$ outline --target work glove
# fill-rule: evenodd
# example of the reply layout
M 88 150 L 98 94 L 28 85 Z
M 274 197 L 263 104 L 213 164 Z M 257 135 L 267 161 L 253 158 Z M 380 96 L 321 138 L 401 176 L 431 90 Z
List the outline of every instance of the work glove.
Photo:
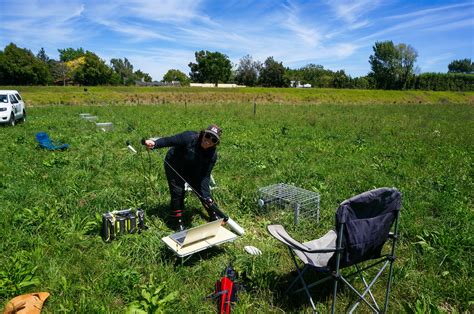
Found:
M 209 220 L 212 221 L 217 220 L 221 218 L 219 214 L 218 208 L 215 202 L 210 198 L 206 198 L 203 202 L 203 204 L 207 211 L 209 215 Z

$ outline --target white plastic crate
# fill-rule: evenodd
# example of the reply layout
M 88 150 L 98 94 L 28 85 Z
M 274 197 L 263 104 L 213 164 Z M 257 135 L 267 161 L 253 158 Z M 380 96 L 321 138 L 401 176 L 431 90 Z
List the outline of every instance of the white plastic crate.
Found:
M 88 121 L 94 122 L 98 120 L 98 117 L 97 116 L 87 115 L 89 116 L 85 116 L 82 118 Z
M 114 126 L 112 122 L 104 122 L 100 123 L 96 123 L 96 127 L 101 130 L 105 132 L 110 131 L 112 131 L 114 128 Z

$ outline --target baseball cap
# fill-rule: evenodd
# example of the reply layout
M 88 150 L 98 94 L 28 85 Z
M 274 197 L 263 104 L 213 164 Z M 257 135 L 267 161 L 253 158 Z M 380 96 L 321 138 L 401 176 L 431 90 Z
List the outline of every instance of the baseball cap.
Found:
M 222 129 L 218 126 L 214 124 L 212 124 L 208 126 L 204 131 L 206 133 L 212 134 L 214 136 L 220 141 L 220 137 L 222 133 Z

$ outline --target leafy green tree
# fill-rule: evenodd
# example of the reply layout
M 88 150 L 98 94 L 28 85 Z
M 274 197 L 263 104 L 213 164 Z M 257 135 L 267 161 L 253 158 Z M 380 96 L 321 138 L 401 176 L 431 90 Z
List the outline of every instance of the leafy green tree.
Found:
M 351 86 L 352 88 L 363 89 L 369 89 L 371 88 L 370 81 L 368 77 L 357 77 L 351 80 Z
M 350 77 L 347 75 L 346 74 L 344 70 L 340 70 L 336 72 L 335 71 L 333 78 L 333 82 L 332 84 L 334 88 L 346 88 L 350 87 Z
M 115 59 L 115 58 L 110 61 L 112 68 L 120 77 L 120 82 L 125 85 L 129 85 L 134 84 L 134 83 L 136 79 L 135 74 L 134 76 L 133 66 L 129 61 L 127 58 L 121 59 Z
M 303 77 L 301 69 L 294 69 L 289 68 L 285 69 L 285 79 L 290 82 L 290 87 L 296 87 L 291 85 L 292 84 L 296 84 L 296 82 L 305 83 L 306 83 L 303 79 Z
M 67 66 L 65 62 L 53 60 L 54 59 L 50 59 L 48 63 L 49 68 L 52 76 L 52 80 L 55 84 L 59 84 L 61 83 L 65 87 L 68 80 L 69 82 L 70 76 L 71 69 Z
M 85 55 L 86 54 L 83 49 L 84 48 L 73 49 L 75 48 L 67 48 L 63 49 L 58 49 L 58 51 L 60 55 L 60 61 L 65 62 L 67 62 L 78 58 Z
M 273 57 L 268 57 L 265 61 L 260 72 L 260 77 L 259 81 L 262 86 L 269 87 L 288 87 L 289 83 L 285 76 L 285 68 L 282 63 L 283 62 L 278 62 L 273 59 Z
M 391 41 L 386 41 L 382 42 L 376 42 L 373 48 L 374 54 L 369 57 L 369 61 L 372 70 L 369 74 L 376 81 L 376 88 L 385 89 L 398 89 L 407 88 L 407 84 L 414 74 L 414 66 L 417 57 L 417 53 L 414 48 L 403 43 L 396 45 Z
M 163 81 L 166 82 L 179 81 L 181 85 L 189 85 L 189 79 L 186 74 L 179 70 L 175 69 L 171 69 L 167 71 L 167 72 L 163 77 Z
M 49 58 L 49 57 L 46 53 L 43 47 L 39 50 L 39 51 L 36 56 L 39 61 L 45 64 L 48 69 L 48 74 L 46 80 L 47 78 L 47 84 L 53 83 L 54 81 L 52 74 L 52 65 L 54 61 L 54 60 Z
M 416 50 L 412 47 L 403 43 L 399 43 L 396 47 L 399 53 L 400 59 L 400 68 L 398 77 L 399 81 L 399 88 L 406 89 L 410 86 L 409 82 L 414 79 L 415 71 L 415 64 L 418 54 Z
M 448 66 L 448 72 L 451 73 L 474 73 L 474 64 L 471 60 L 466 58 L 467 59 L 457 60 L 453 60 Z
M 217 86 L 218 83 L 221 82 L 225 83 L 229 81 L 232 73 L 232 66 L 230 61 L 227 56 L 219 52 L 211 52 L 202 50 L 195 53 L 196 63 L 190 62 L 188 65 L 191 71 L 190 73 L 190 77 L 193 82 L 201 82 L 199 83 L 209 82 L 213 83 Z
M 239 64 L 236 71 L 235 80 L 238 84 L 249 86 L 254 86 L 257 84 L 260 70 L 262 65 L 259 61 L 254 61 L 250 55 L 247 55 L 239 60 Z
M 152 77 L 147 73 L 142 72 L 141 70 L 136 70 L 134 74 L 136 79 L 138 80 L 142 80 L 146 82 L 152 82 Z
M 301 82 L 310 84 L 314 87 L 326 88 L 333 87 L 334 81 L 334 77 L 335 73 L 328 69 L 324 69 L 323 65 L 308 64 L 300 69 L 301 73 Z
M 376 42 L 373 48 L 374 54 L 369 57 L 369 62 L 371 65 L 372 72 L 368 74 L 375 78 L 374 79 L 376 83 L 376 88 L 385 89 L 394 89 L 396 85 L 397 77 L 397 70 L 400 57 L 399 54 L 392 41 L 386 41 L 384 42 Z
M 5 85 L 42 85 L 47 84 L 50 77 L 49 69 L 45 63 L 36 58 L 30 50 L 17 47 L 15 44 L 11 43 L 2 51 L 0 51 L 0 84 Z
M 90 85 L 90 86 L 107 84 L 111 81 L 113 70 L 105 64 L 106 63 L 102 60 L 95 54 L 89 51 L 86 51 L 83 62 L 79 62 L 77 69 L 74 70 L 73 78 L 74 82 L 83 85 Z
M 456 73 L 423 73 L 417 76 L 414 86 L 417 89 L 425 90 L 444 91 L 474 91 L 474 74 Z
M 43 47 L 39 50 L 39 51 L 36 56 L 39 60 L 43 62 L 48 63 L 48 62 L 50 59 L 47 55 Z

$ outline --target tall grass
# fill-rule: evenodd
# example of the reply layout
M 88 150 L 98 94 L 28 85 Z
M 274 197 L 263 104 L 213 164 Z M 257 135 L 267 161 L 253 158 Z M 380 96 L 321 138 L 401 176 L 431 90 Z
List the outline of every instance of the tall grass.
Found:
M 333 226 L 335 209 L 341 201 L 366 190 L 384 186 L 397 187 L 403 194 L 403 208 L 401 214 L 401 237 L 389 310 L 394 313 L 403 311 L 420 312 L 426 311 L 469 312 L 473 310 L 473 183 L 474 109 L 471 104 L 381 104 L 353 106 L 349 104 L 291 105 L 276 103 L 258 106 L 255 116 L 252 103 L 190 102 L 183 104 L 162 104 L 151 106 L 36 106 L 28 108 L 28 123 L 1 128 L 0 197 L 0 304 L 20 293 L 45 290 L 52 294 L 44 306 L 44 312 L 107 312 L 122 313 L 131 307 L 163 309 L 170 312 L 213 312 L 216 305 L 203 297 L 213 292 L 214 283 L 227 264 L 233 263 L 246 287 L 236 307 L 236 312 L 312 312 L 303 294 L 290 299 L 282 293 L 291 277 L 292 263 L 287 251 L 267 234 L 266 225 L 275 221 L 283 222 L 297 239 L 304 241 L 320 236 Z M 214 195 L 219 205 L 246 229 L 246 234 L 235 242 L 198 254 L 183 264 L 161 243 L 161 237 L 172 233 L 166 224 L 169 198 L 162 163 L 166 150 L 132 155 L 124 145 L 128 138 L 137 148 L 141 137 L 170 135 L 185 130 L 198 130 L 211 123 L 220 124 L 224 130 L 218 163 L 213 173 L 218 185 Z M 278 211 L 262 211 L 256 204 L 257 188 L 280 182 L 292 184 L 321 194 L 321 222 L 305 221 L 296 227 Z M 130 207 L 143 207 L 146 211 L 148 229 L 141 234 L 124 236 L 107 245 L 99 236 L 101 213 Z M 35 132 L 46 131 L 53 139 L 71 144 L 69 151 L 51 152 L 38 149 L 34 140 Z M 195 198 L 188 196 L 186 202 L 188 225 L 197 225 L 205 221 L 206 215 Z M 102 132 L 92 123 L 79 118 L 79 113 L 97 114 L 100 122 L 114 122 L 114 132 Z M 331 303 L 329 291 L 315 291 L 319 311 L 326 312 Z M 262 256 L 249 256 L 242 248 L 252 244 L 264 251 Z M 25 99 L 55 99 L 50 95 L 29 94 L 27 88 L 22 91 Z M 343 309 L 354 297 L 344 289 L 339 304 Z M 378 296 L 382 296 L 384 286 L 379 286 Z M 290 98 L 292 92 L 281 93 Z M 92 87 L 86 93 L 96 93 Z
M 416 91 L 365 90 L 347 89 L 337 89 L 255 88 L 245 88 L 227 89 L 223 88 L 167 87 L 85 87 L 70 86 L 64 87 L 59 86 L 39 87 L 17 86 L 19 87 L 1 87 L 7 89 L 13 88 L 20 91 L 30 106 L 55 105 L 59 104 L 66 105 L 96 105 L 129 104 L 133 105 L 148 104 L 177 104 L 184 105 L 200 103 L 201 104 L 228 104 L 232 103 L 251 104 L 282 104 L 286 103 L 299 104 L 461 104 L 474 104 L 474 92 L 450 92 Z

